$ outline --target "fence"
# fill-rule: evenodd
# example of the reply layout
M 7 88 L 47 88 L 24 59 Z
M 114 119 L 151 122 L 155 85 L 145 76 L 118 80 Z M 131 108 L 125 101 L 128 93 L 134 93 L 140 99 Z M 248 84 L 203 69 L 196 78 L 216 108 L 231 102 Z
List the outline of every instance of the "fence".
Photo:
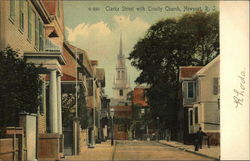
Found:
M 25 160 L 27 160 L 27 148 L 26 150 L 24 135 L 23 130 L 22 128 L 10 127 L 12 128 L 7 128 L 1 136 L 0 141 L 0 160 L 6 161 L 4 160 L 11 160 L 15 161 L 20 160 L 20 161 Z

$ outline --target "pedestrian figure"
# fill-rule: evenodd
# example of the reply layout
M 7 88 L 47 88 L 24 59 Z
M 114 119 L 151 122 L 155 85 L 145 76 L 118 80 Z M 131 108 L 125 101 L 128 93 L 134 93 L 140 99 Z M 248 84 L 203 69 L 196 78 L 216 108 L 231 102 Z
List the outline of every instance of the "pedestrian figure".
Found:
M 196 137 L 198 138 L 196 138 L 198 141 L 198 149 L 202 149 L 202 146 L 203 136 L 207 136 L 202 130 L 201 126 L 197 132 Z
M 195 151 L 198 151 L 199 149 L 198 143 L 198 139 L 195 135 L 194 143 L 195 149 Z

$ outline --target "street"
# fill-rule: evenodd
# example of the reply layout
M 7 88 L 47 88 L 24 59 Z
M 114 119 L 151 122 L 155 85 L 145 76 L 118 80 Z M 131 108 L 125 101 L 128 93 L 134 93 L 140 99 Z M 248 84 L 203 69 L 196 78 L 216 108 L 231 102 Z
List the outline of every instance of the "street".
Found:
M 207 160 L 209 159 L 203 157 L 173 148 L 156 142 L 150 141 L 149 142 L 145 141 L 118 141 L 116 147 L 113 158 L 113 160 Z
M 84 147 L 83 147 L 81 152 L 80 155 L 74 156 L 67 156 L 66 159 L 67 161 L 70 160 L 210 160 L 207 158 L 203 157 L 174 148 L 152 141 L 146 142 L 148 141 L 131 141 L 125 140 L 127 141 L 116 141 L 116 146 L 111 147 L 113 146 L 110 145 L 110 141 L 102 143 L 103 144 L 96 144 L 95 148 L 91 149 Z

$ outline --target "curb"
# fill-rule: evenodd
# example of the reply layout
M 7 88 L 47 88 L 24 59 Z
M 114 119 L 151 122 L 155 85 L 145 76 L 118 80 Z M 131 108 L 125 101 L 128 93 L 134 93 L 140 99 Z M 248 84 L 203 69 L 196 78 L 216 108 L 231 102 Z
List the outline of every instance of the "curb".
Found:
M 181 150 L 191 153 L 193 153 L 193 154 L 205 157 L 209 159 L 212 159 L 218 161 L 221 159 L 218 158 L 203 154 L 199 153 L 198 153 L 194 151 L 189 150 L 182 147 L 179 147 L 168 144 L 167 143 L 157 142 L 157 143 L 171 147 Z
M 114 160 L 114 159 L 116 148 L 116 146 L 117 142 L 115 140 L 114 145 L 114 146 L 112 154 L 112 159 L 111 157 L 112 161 Z

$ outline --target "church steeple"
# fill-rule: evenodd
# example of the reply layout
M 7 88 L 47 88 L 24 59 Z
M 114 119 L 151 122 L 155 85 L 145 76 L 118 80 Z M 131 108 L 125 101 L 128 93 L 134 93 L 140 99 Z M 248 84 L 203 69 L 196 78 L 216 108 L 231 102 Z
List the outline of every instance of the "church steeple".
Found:
M 116 74 L 113 88 L 114 90 L 114 97 L 115 99 L 124 101 L 127 100 L 127 94 L 130 90 L 130 85 L 128 80 L 127 69 L 125 61 L 126 61 L 125 57 L 123 53 L 122 35 L 122 33 L 120 30 L 120 35 L 119 50 L 117 56 Z
M 122 42 L 122 32 L 120 30 L 120 45 L 118 58 L 122 58 L 123 57 L 123 53 Z

